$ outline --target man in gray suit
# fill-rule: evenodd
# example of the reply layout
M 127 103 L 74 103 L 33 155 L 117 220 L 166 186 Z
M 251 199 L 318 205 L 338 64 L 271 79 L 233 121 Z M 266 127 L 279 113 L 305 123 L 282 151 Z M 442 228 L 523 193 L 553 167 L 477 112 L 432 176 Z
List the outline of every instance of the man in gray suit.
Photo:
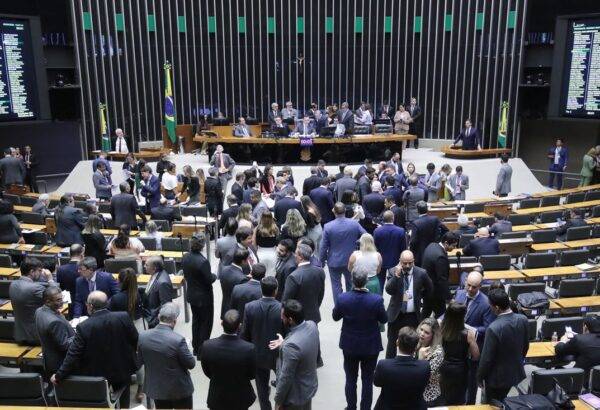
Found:
M 425 176 L 425 185 L 427 189 L 427 202 L 431 203 L 433 202 L 437 202 L 439 199 L 438 193 L 441 187 L 442 180 L 439 173 L 435 171 L 435 165 L 432 163 L 428 163 L 427 168 L 428 173 Z
M 231 158 L 229 154 L 223 153 L 224 149 L 222 145 L 217 145 L 216 149 L 210 160 L 210 165 L 217 169 L 223 192 L 226 192 L 227 183 L 232 177 L 232 172 L 235 166 L 235 161 Z
M 97 168 L 93 175 L 93 184 L 95 188 L 96 194 L 95 192 L 96 198 L 103 200 L 110 200 L 112 193 L 112 187 L 110 182 L 108 178 L 108 174 L 104 163 L 98 163 Z
M 55 373 L 60 367 L 66 355 L 69 346 L 73 339 L 75 332 L 70 324 L 61 313 L 63 306 L 62 290 L 56 286 L 49 286 L 44 290 L 43 295 L 44 305 L 38 308 L 35 313 L 35 323 L 36 327 L 42 347 L 44 368 L 48 377 Z
M 113 196 L 110 203 L 110 212 L 114 226 L 128 225 L 132 229 L 137 229 L 138 226 L 136 216 L 139 212 L 139 207 L 136 199 L 133 195 L 129 193 L 130 188 L 128 182 L 121 182 L 119 186 L 120 193 Z
M 172 301 L 174 292 L 171 280 L 168 274 L 164 269 L 164 263 L 161 256 L 150 256 L 145 263 L 145 272 L 151 276 L 145 291 L 144 306 L 151 313 L 148 322 L 150 327 L 157 324 L 158 314 L 161 307 L 166 303 Z
M 10 147 L 4 151 L 5 157 L 0 160 L 1 187 L 4 188 L 11 184 L 23 185 L 24 178 L 26 173 L 25 165 L 22 160 L 13 156 Z
M 353 177 L 352 170 L 346 167 L 343 173 L 343 177 L 337 180 L 336 181 L 334 187 L 334 193 L 336 197 L 336 202 L 342 202 L 342 197 L 345 191 L 349 190 L 354 192 L 357 184 L 357 182 Z
M 280 364 L 277 374 L 277 383 L 275 397 L 275 409 L 283 408 L 287 410 L 310 410 L 312 399 L 316 393 L 318 387 L 317 366 L 320 345 L 318 328 L 314 322 L 304 320 L 304 312 L 301 302 L 291 299 L 284 302 L 281 316 L 284 326 L 291 329 L 284 340 L 281 335 L 268 346 L 272 349 L 280 348 Z
M 497 178 L 496 185 L 495 189 L 493 193 L 500 197 L 506 197 L 510 193 L 511 189 L 512 167 L 508 164 L 509 156 L 506 154 L 501 154 L 501 166 Z
M 297 124 L 293 134 L 297 137 L 303 136 L 301 137 L 311 136 L 313 139 L 315 136 L 315 129 L 309 117 L 308 116 L 304 116 L 302 121 Z
M 416 205 L 419 202 L 424 200 L 425 196 L 425 191 L 421 188 L 417 186 L 418 182 L 418 178 L 414 175 L 409 178 L 409 188 L 404 192 L 403 197 L 403 201 L 407 210 L 407 222 L 411 222 L 419 217 L 419 214 Z
M 465 200 L 466 196 L 466 192 L 469 188 L 469 177 L 463 173 L 463 168 L 459 164 L 455 169 L 455 174 L 452 174 L 448 179 L 448 184 L 451 189 L 453 200 Z
M 48 208 L 50 201 L 49 195 L 45 193 L 39 196 L 38 200 L 32 207 L 32 212 L 35 213 L 42 215 L 44 217 L 50 216 L 51 212 Z
M 138 363 L 145 366 L 145 374 L 144 393 L 155 402 L 156 408 L 181 409 L 193 409 L 193 395 L 194 389 L 189 370 L 195 367 L 196 361 L 189 348 L 184 337 L 173 331 L 181 310 L 175 303 L 169 302 L 162 306 L 158 315 L 159 323 L 155 328 L 140 333 L 138 343 Z
M 9 288 L 9 295 L 12 305 L 15 319 L 14 332 L 14 338 L 17 343 L 24 345 L 39 345 L 40 341 L 38 333 L 36 328 L 35 315 L 36 310 L 43 305 L 43 292 L 48 287 L 49 283 L 53 284 L 52 275 L 49 271 L 44 270 L 40 261 L 34 258 L 26 257 L 20 266 L 21 276 L 18 280 L 12 281 Z
M 238 121 L 240 122 L 234 126 L 233 133 L 235 137 L 251 137 L 252 135 L 251 131 L 248 125 L 247 125 L 244 117 L 239 117 Z

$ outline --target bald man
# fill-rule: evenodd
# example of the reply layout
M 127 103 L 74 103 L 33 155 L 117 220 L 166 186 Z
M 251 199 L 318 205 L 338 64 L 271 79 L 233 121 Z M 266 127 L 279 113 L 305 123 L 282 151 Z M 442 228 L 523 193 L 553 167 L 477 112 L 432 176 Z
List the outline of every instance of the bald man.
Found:
M 477 271 L 473 271 L 468 274 L 466 281 L 465 289 L 458 290 L 455 297 L 455 301 L 466 305 L 465 324 L 473 327 L 477 332 L 477 341 L 480 351 L 483 347 L 484 337 L 487 327 L 494 321 L 496 317 L 491 308 L 487 296 L 480 290 L 483 279 L 482 274 Z M 476 373 L 478 361 L 470 361 L 469 366 L 467 397 L 467 404 L 474 404 L 477 392 Z
M 468 245 L 464 248 L 462 252 L 464 256 L 473 256 L 478 257 L 482 255 L 500 255 L 499 240 L 490 237 L 489 229 L 487 227 L 483 227 L 478 229 L 474 239 L 470 241 Z
M 421 319 L 421 300 L 424 294 L 430 294 L 433 290 L 433 285 L 427 273 L 424 269 L 415 266 L 413 252 L 406 250 L 400 254 L 400 262 L 395 270 L 389 270 L 385 290 L 391 297 L 387 311 L 388 317 L 388 327 L 386 357 L 388 359 L 396 357 L 396 342 L 399 330 L 404 326 L 417 327 Z

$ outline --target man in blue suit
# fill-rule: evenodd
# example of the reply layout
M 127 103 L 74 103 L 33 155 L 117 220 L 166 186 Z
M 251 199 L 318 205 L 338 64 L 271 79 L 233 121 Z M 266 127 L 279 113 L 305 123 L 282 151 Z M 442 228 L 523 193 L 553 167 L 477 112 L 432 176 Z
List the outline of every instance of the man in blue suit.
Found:
M 351 254 L 356 248 L 357 242 L 362 234 L 367 233 L 364 229 L 356 220 L 350 219 L 345 217 L 345 205 L 339 202 L 334 205 L 334 211 L 335 219 L 325 225 L 321 242 L 320 253 L 320 260 L 324 267 L 327 262 L 332 288 L 334 302 L 342 292 L 341 276 L 345 277 L 346 290 L 351 290 L 351 285 L 350 274 L 348 270 L 348 262 Z
M 471 271 L 467 277 L 465 288 L 458 290 L 455 296 L 455 301 L 466 305 L 465 324 L 474 327 L 477 333 L 477 341 L 480 351 L 483 347 L 485 333 L 489 325 L 494 321 L 496 317 L 491 308 L 487 296 L 480 291 L 481 285 L 484 277 L 478 271 Z M 478 361 L 469 361 L 469 367 L 467 393 L 467 404 L 475 404 L 476 397 L 478 386 L 477 387 L 476 374 L 478 365 Z
M 146 198 L 146 211 L 149 215 L 151 209 L 159 206 L 161 194 L 160 189 L 160 182 L 158 177 L 154 176 L 150 167 L 147 165 L 141 169 L 142 182 L 141 195 Z
M 76 281 L 76 288 L 73 306 L 73 317 L 77 318 L 86 313 L 85 307 L 88 296 L 92 291 L 101 291 L 105 293 L 108 298 L 119 292 L 119 286 L 111 274 L 103 271 L 97 270 L 97 263 L 95 257 L 86 257 L 78 263 L 78 268 L 80 276 Z
M 380 289 L 382 293 L 388 273 L 392 275 L 394 271 L 388 272 L 393 269 L 398 265 L 401 252 L 406 249 L 406 238 L 404 229 L 394 224 L 394 213 L 389 210 L 384 212 L 383 217 L 383 224 L 375 229 L 373 236 L 376 247 L 382 258 L 382 266 L 378 278 L 380 282 Z
M 487 227 L 483 227 L 478 229 L 474 239 L 470 241 L 468 245 L 464 247 L 463 252 L 463 256 L 473 256 L 478 257 L 482 255 L 500 255 L 499 241 L 497 239 L 490 237 L 489 229 Z
M 548 187 L 560 190 L 562 187 L 563 172 L 566 170 L 568 158 L 568 149 L 564 146 L 564 142 L 562 138 L 556 139 L 555 147 L 551 147 L 548 151 L 547 157 L 550 161 L 549 168 L 550 173 L 549 174 Z M 554 185 L 554 180 L 556 176 L 556 185 Z
M 437 216 L 427 215 L 428 207 L 427 203 L 423 201 L 419 201 L 416 205 L 419 217 L 412 221 L 412 225 L 409 229 L 411 238 L 410 244 L 410 248 L 415 257 L 415 265 L 421 267 L 422 265 L 422 259 L 424 251 L 430 243 L 438 242 L 444 233 L 448 231 L 447 227 L 443 224 Z
M 309 196 L 314 203 L 317 207 L 321 216 L 321 223 L 323 226 L 334 219 L 333 211 L 332 210 L 335 203 L 334 201 L 333 194 L 328 188 L 330 181 L 330 177 L 326 177 L 321 179 L 321 184 L 319 187 L 315 188 L 310 191 Z
M 357 268 L 352 274 L 353 290 L 340 294 L 333 310 L 333 319 L 337 321 L 343 319 L 339 345 L 344 355 L 344 369 L 346 376 L 345 392 L 348 409 L 356 409 L 357 399 L 357 381 L 359 365 L 361 369 L 362 387 L 360 409 L 371 409 L 373 384 L 373 377 L 378 355 L 383 349 L 378 323 L 385 324 L 387 321 L 387 316 L 382 296 L 372 293 L 365 287 L 370 273 L 361 268 Z
M 479 130 L 477 128 L 473 127 L 470 119 L 465 120 L 465 127 L 459 134 L 453 142 L 453 146 L 457 144 L 462 139 L 462 150 L 481 150 L 481 138 Z
M 403 193 L 402 188 L 396 186 L 396 182 L 393 176 L 388 175 L 385 180 L 385 185 L 386 187 L 383 193 L 384 197 L 393 197 L 394 202 L 397 206 L 401 206 L 403 201 L 402 200 Z
M 57 267 L 56 279 L 61 289 L 69 292 L 73 301 L 76 291 L 76 282 L 79 277 L 78 266 L 79 262 L 83 259 L 84 247 L 79 244 L 74 244 L 70 246 L 70 261 Z M 72 303 L 69 307 L 69 319 L 73 313 Z

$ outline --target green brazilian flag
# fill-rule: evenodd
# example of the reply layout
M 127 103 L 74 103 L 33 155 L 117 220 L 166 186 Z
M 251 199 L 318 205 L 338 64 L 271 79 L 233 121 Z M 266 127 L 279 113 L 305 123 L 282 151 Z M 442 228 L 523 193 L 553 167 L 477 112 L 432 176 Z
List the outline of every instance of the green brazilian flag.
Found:
M 500 108 L 500 113 L 498 129 L 498 134 L 497 143 L 498 147 L 502 148 L 506 148 L 507 142 L 508 120 L 509 101 L 503 101 Z
M 107 152 L 111 151 L 111 147 L 110 138 L 108 132 L 105 114 L 106 110 L 106 105 L 101 103 L 100 103 L 99 107 L 100 119 L 100 124 L 101 146 L 101 150 Z
M 176 141 L 176 121 L 175 110 L 172 92 L 171 77 L 171 66 L 168 62 L 164 65 L 165 75 L 165 96 L 164 109 L 165 125 L 169 138 L 174 145 Z

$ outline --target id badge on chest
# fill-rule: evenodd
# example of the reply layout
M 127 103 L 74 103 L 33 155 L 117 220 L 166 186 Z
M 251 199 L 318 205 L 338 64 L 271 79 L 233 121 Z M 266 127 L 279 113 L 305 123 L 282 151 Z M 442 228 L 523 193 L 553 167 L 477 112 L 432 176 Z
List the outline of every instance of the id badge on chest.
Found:
M 408 292 L 404 292 L 403 298 L 403 302 L 407 302 L 412 299 L 412 295 Z

